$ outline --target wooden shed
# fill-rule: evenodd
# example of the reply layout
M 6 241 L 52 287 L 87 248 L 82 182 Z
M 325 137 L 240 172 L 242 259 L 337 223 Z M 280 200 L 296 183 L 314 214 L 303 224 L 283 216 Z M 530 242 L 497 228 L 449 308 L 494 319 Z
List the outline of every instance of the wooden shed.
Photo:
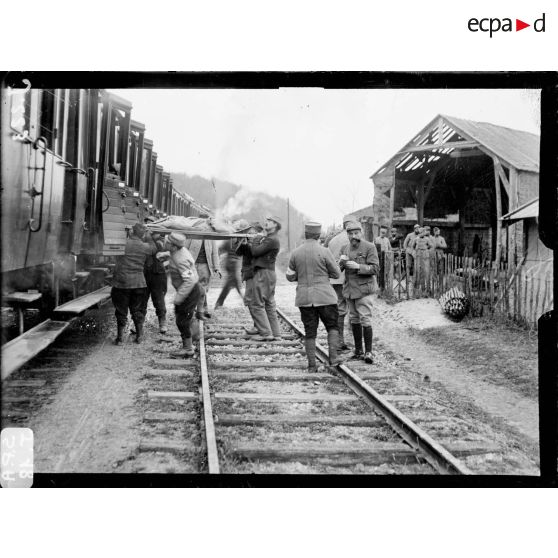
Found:
M 449 247 L 449 251 L 459 255 L 473 255 L 498 263 L 501 259 L 515 262 L 523 250 L 523 221 L 517 221 L 507 229 L 502 228 L 502 216 L 538 196 L 540 136 L 484 122 L 477 122 L 439 114 L 421 130 L 370 177 L 374 184 L 374 224 L 396 225 L 402 233 L 410 231 L 415 222 L 440 227 Z

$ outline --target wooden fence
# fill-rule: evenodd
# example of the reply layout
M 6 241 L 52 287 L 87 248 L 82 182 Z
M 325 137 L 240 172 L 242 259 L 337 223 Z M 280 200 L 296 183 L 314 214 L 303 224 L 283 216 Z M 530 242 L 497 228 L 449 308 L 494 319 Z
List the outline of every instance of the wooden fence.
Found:
M 470 312 L 471 316 L 495 315 L 499 317 L 512 319 L 527 326 L 536 328 L 538 318 L 553 307 L 553 280 L 549 274 L 537 274 L 524 267 L 524 259 L 516 265 L 500 264 L 497 269 L 493 262 L 483 261 L 470 257 L 459 257 L 448 253 L 438 260 L 432 255 L 418 256 L 413 263 L 413 273 L 409 278 L 408 270 L 411 261 L 400 251 L 381 253 L 380 258 L 380 273 L 378 281 L 381 296 L 398 300 L 423 297 L 438 298 L 453 286 L 461 289 L 470 299 Z

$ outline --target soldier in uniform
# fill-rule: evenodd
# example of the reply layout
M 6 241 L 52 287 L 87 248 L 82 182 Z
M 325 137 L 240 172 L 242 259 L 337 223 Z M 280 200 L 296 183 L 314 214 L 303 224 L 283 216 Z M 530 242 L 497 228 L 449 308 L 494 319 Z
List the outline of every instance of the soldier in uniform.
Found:
M 412 248 L 413 243 L 419 234 L 420 225 L 418 223 L 414 225 L 414 231 L 408 234 L 405 239 L 403 244 L 403 248 L 406 254 L 406 264 L 407 276 L 410 280 L 410 277 L 415 275 L 415 253 L 413 247 Z
M 415 284 L 418 290 L 425 294 L 429 284 L 430 268 L 430 262 L 431 254 L 434 249 L 434 243 L 430 234 L 426 229 L 426 227 L 420 227 L 418 230 L 418 234 L 412 242 L 412 248 L 414 252 L 415 264 Z
M 165 298 L 167 291 L 167 276 L 165 267 L 162 261 L 153 256 L 148 256 L 144 270 L 147 288 L 143 310 L 145 315 L 147 310 L 147 306 L 150 296 L 158 318 L 160 334 L 165 334 L 167 330 L 166 311 Z M 146 232 L 145 241 L 157 252 L 164 251 L 164 241 L 162 236 L 158 233 L 152 233 Z
M 299 308 L 305 331 L 305 346 L 308 363 L 308 372 L 317 372 L 316 357 L 316 338 L 320 319 L 328 332 L 329 363 L 333 367 L 342 362 L 338 357 L 339 338 L 337 296 L 333 287 L 329 282 L 330 278 L 336 279 L 340 277 L 341 272 L 330 251 L 318 243 L 321 231 L 321 224 L 310 222 L 305 225 L 305 243 L 292 252 L 287 273 L 287 279 L 292 282 L 297 282 L 295 305 Z
M 212 276 L 215 275 L 221 276 L 218 248 L 216 241 L 207 239 L 206 240 L 192 239 L 186 239 L 186 248 L 191 254 L 195 261 L 200 284 L 204 290 L 204 295 L 198 304 L 196 311 L 196 319 L 212 318 L 208 310 L 207 301 L 207 292 L 209 288 Z M 203 213 L 198 217 L 206 219 L 210 218 L 208 214 Z
M 278 233 L 281 228 L 281 223 L 279 217 L 271 216 L 266 218 L 264 226 L 264 235 L 261 241 L 255 240 L 249 245 L 253 259 L 254 276 L 253 281 L 254 287 L 253 292 L 252 313 L 259 336 L 253 339 L 260 341 L 271 341 L 281 338 L 281 331 L 277 315 L 274 295 L 276 283 L 275 262 L 280 249 L 280 243 L 278 237 Z
M 238 243 L 236 250 L 238 254 L 242 256 L 241 273 L 241 278 L 245 283 L 244 296 L 243 301 L 249 312 L 254 324 L 252 328 L 245 328 L 247 335 L 258 335 L 259 331 L 256 327 L 253 312 L 254 275 L 253 258 L 250 245 L 245 238 Z M 253 223 L 247 231 L 247 234 L 259 233 L 252 242 L 260 241 L 263 237 L 261 235 L 263 228 L 259 223 Z
M 130 235 L 126 243 L 124 255 L 117 256 L 111 293 L 111 297 L 115 310 L 117 325 L 117 336 L 114 343 L 119 346 L 123 341 L 123 334 L 126 327 L 128 311 L 130 312 L 135 327 L 136 337 L 136 344 L 142 341 L 145 316 L 144 306 L 147 290 L 144 269 L 146 259 L 156 253 L 157 248 L 142 241 L 147 231 L 145 225 L 136 223 L 132 228 Z
M 191 357 L 194 353 L 192 342 L 191 321 L 196 307 L 203 298 L 205 291 L 200 283 L 193 256 L 186 248 L 186 238 L 182 233 L 174 232 L 167 237 L 165 245 L 169 252 L 157 254 L 158 259 L 170 255 L 169 268 L 172 285 L 177 290 L 174 299 L 176 324 L 180 332 L 183 345 L 182 350 L 175 354 L 175 356 Z
M 348 311 L 348 305 L 343 293 L 344 273 L 342 272 L 339 278 L 330 280 L 338 299 L 338 308 L 339 320 L 338 324 L 339 336 L 339 350 L 348 350 L 348 346 L 345 342 L 344 335 L 344 327 L 345 317 Z M 343 226 L 344 230 L 340 232 L 329 241 L 328 247 L 337 262 L 341 253 L 341 249 L 349 242 L 347 237 L 346 226 L 349 222 L 354 222 L 358 219 L 353 215 L 350 214 L 343 217 Z
M 447 248 L 447 244 L 444 238 L 440 235 L 440 231 L 439 227 L 434 227 L 433 231 L 434 233 L 433 241 L 434 243 L 436 255 L 436 266 L 437 274 L 443 274 L 445 270 L 444 269 L 444 253 Z
M 226 298 L 231 290 L 235 288 L 241 297 L 244 297 L 242 290 L 242 278 L 241 274 L 242 256 L 236 252 L 239 244 L 239 239 L 231 239 L 223 241 L 223 246 L 226 251 L 225 260 L 226 281 L 222 288 L 221 292 L 215 304 L 215 309 L 222 307 Z M 233 224 L 236 233 L 243 233 L 251 229 L 251 225 L 246 220 L 242 219 Z
M 359 222 L 352 222 L 347 224 L 346 229 L 350 243 L 342 248 L 339 263 L 340 269 L 345 271 L 343 294 L 348 301 L 350 321 L 355 344 L 355 350 L 352 358 L 359 359 L 363 357 L 363 335 L 364 337 L 364 360 L 368 363 L 373 363 L 372 350 L 372 340 L 373 336 L 372 323 L 372 295 L 374 291 L 374 275 L 378 275 L 379 267 L 379 259 L 375 245 L 362 239 L 362 228 Z

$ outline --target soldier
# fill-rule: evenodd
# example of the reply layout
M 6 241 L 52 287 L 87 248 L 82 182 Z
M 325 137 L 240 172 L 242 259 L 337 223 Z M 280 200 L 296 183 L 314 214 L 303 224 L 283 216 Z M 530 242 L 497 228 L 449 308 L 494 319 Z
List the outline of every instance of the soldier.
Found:
M 196 318 L 201 320 L 212 318 L 208 310 L 207 301 L 207 292 L 209 288 L 212 275 L 217 275 L 221 278 L 220 264 L 217 243 L 213 240 L 209 240 L 187 239 L 185 247 L 191 254 L 195 261 L 200 284 L 204 290 L 204 295 L 198 304 L 196 311 Z M 199 217 L 205 219 L 209 219 L 209 215 L 205 213 L 201 213 Z
M 166 311 L 165 298 L 167 291 L 167 276 L 165 267 L 162 261 L 153 256 L 148 256 L 144 269 L 144 273 L 146 281 L 147 289 L 143 307 L 144 316 L 147 310 L 147 306 L 150 296 L 158 318 L 160 334 L 164 334 L 167 332 Z M 152 233 L 146 232 L 145 241 L 157 252 L 164 251 L 164 241 L 162 236 L 158 233 Z
M 226 251 L 225 260 L 225 268 L 227 275 L 226 281 L 222 288 L 221 292 L 215 304 L 215 309 L 222 307 L 225 300 L 231 290 L 235 287 L 241 298 L 245 297 L 242 292 L 241 262 L 242 256 L 236 252 L 239 244 L 239 239 L 224 240 L 223 245 Z M 251 227 L 247 220 L 241 219 L 233 224 L 236 233 L 240 233 L 247 232 Z
M 379 259 L 375 245 L 362 239 L 362 228 L 359 222 L 351 222 L 345 226 L 350 243 L 342 248 L 340 258 L 340 268 L 345 271 L 345 277 L 343 291 L 344 296 L 348 299 L 350 320 L 355 344 L 355 351 L 351 358 L 358 359 L 363 358 L 363 345 L 362 341 L 364 335 L 364 360 L 368 363 L 373 363 L 372 350 L 372 340 L 373 336 L 372 323 L 372 295 L 374 291 L 374 275 L 378 275 L 379 267 Z
M 407 277 L 409 278 L 415 274 L 415 255 L 414 250 L 412 247 L 414 240 L 418 237 L 419 233 L 420 226 L 418 223 L 414 225 L 414 231 L 408 234 L 405 239 L 403 244 L 403 248 L 406 253 L 406 263 Z
M 143 329 L 145 317 L 144 306 L 147 290 L 144 272 L 144 266 L 147 258 L 155 253 L 157 249 L 142 241 L 147 231 L 146 227 L 140 223 L 135 223 L 132 228 L 130 235 L 126 243 L 124 255 L 117 256 L 111 293 L 111 297 L 115 310 L 117 325 L 117 336 L 113 344 L 120 345 L 123 341 L 123 334 L 126 327 L 128 311 L 130 312 L 135 327 L 136 343 L 141 343 L 143 336 Z
M 438 274 L 444 274 L 444 253 L 447 248 L 447 244 L 444 238 L 440 235 L 440 231 L 439 227 L 434 227 L 433 231 L 435 236 L 432 239 L 434 243 L 436 255 L 436 268 Z
M 280 249 L 280 243 L 278 237 L 278 233 L 281 228 L 281 223 L 278 217 L 271 216 L 266 218 L 264 226 L 264 235 L 261 241 L 251 242 L 250 248 L 253 259 L 254 277 L 254 283 L 252 309 L 252 313 L 259 336 L 253 339 L 260 341 L 271 341 L 281 338 L 281 331 L 278 320 L 274 295 L 276 283 L 275 262 Z
M 305 243 L 292 252 L 287 273 L 287 279 L 292 282 L 297 282 L 295 305 L 299 308 L 305 331 L 305 345 L 309 372 L 316 372 L 316 337 L 320 319 L 328 332 L 329 361 L 332 368 L 342 362 L 338 357 L 338 349 L 339 341 L 337 296 L 333 287 L 329 282 L 330 278 L 336 279 L 340 277 L 341 272 L 333 256 L 329 250 L 318 243 L 321 231 L 321 224 L 310 222 L 305 225 Z
M 383 225 L 380 228 L 380 234 L 374 240 L 375 245 L 380 245 L 381 252 L 391 252 L 391 245 L 390 240 L 387 236 L 387 226 Z
M 344 335 L 344 327 L 345 317 L 348 311 L 348 305 L 343 293 L 344 273 L 342 272 L 339 278 L 330 280 L 338 299 L 338 310 L 339 320 L 338 324 L 339 336 L 339 350 L 348 350 L 348 346 L 345 342 Z M 358 221 L 355 216 L 350 214 L 343 217 L 343 226 L 344 230 L 340 232 L 329 241 L 328 247 L 336 261 L 338 261 L 342 248 L 349 243 L 345 229 L 346 225 L 350 222 Z
M 158 259 L 170 255 L 169 268 L 172 285 L 177 290 L 174 299 L 176 324 L 180 332 L 183 345 L 182 351 L 175 353 L 175 356 L 192 357 L 194 353 L 192 342 L 191 322 L 195 309 L 205 292 L 200 283 L 193 256 L 185 247 L 187 239 L 182 233 L 174 232 L 167 237 L 165 245 L 169 252 L 156 254 Z
M 412 248 L 414 252 L 415 266 L 416 271 L 415 274 L 415 284 L 418 289 L 424 291 L 428 288 L 430 273 L 430 262 L 431 254 L 434 250 L 434 243 L 429 233 L 429 228 L 425 227 L 420 227 L 418 236 L 412 240 Z
M 250 245 L 245 238 L 238 243 L 236 250 L 239 255 L 242 255 L 241 278 L 245 282 L 244 297 L 244 304 L 248 309 L 254 324 L 252 328 L 245 328 L 247 335 L 257 335 L 259 334 L 253 314 L 254 273 L 253 262 L 253 258 Z M 250 229 L 246 230 L 247 234 L 260 233 L 263 231 L 263 227 L 258 223 L 253 223 Z M 260 241 L 263 237 L 258 236 Z
M 401 239 L 398 233 L 398 231 L 396 227 L 392 227 L 390 232 L 390 236 L 389 240 L 392 250 L 396 251 L 395 250 L 400 248 L 400 243 Z

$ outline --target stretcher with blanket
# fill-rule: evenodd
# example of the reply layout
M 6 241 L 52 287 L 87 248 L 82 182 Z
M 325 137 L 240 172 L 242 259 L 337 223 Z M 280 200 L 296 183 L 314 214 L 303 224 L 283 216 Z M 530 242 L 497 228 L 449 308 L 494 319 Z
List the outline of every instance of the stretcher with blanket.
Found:
M 174 232 L 178 232 L 184 234 L 187 238 L 209 240 L 223 240 L 237 238 L 243 238 L 255 236 L 244 233 L 236 233 L 230 225 L 210 219 L 195 217 L 170 216 L 145 224 L 149 231 L 165 235 Z

